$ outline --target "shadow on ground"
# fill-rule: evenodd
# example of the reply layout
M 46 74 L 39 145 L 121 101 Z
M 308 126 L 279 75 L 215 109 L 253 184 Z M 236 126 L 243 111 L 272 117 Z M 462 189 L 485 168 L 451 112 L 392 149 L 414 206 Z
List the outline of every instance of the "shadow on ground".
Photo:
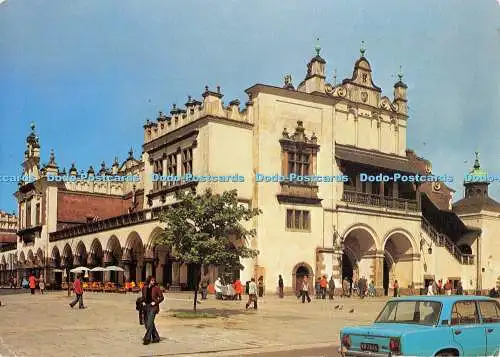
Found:
M 232 316 L 244 314 L 246 310 L 236 309 L 227 309 L 207 308 L 197 309 L 196 314 L 203 314 L 214 315 L 217 317 L 222 317 L 227 318 Z M 177 313 L 186 314 L 194 314 L 194 311 L 191 309 L 174 309 L 167 311 L 169 315 Z

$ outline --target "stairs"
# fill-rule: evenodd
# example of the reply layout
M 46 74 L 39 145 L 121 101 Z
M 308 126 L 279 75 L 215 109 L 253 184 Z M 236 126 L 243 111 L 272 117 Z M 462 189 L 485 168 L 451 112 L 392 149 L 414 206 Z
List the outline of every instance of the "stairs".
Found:
M 451 255 L 461 264 L 466 265 L 474 265 L 474 255 L 465 254 L 461 252 L 457 245 L 446 235 L 442 233 L 439 233 L 425 217 L 422 217 L 421 225 L 423 232 L 424 230 L 437 247 L 442 247 L 446 248 Z

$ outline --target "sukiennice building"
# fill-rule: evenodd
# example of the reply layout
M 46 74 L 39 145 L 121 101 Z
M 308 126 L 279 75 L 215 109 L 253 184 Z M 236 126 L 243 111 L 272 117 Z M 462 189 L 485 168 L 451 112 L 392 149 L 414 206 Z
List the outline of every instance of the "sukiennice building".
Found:
M 375 85 L 372 69 L 362 49 L 351 76 L 340 83 L 327 83 L 325 62 L 317 46 L 316 54 L 308 63 L 305 78 L 296 88 L 288 75 L 283 86 L 256 84 L 246 90 L 248 98 L 243 105 L 236 99 L 224 105 L 221 89 L 205 89 L 200 100 L 189 97 L 183 107 L 174 106 L 169 114 L 160 112 L 156 120 L 144 123 L 143 155 L 135 158 L 132 150 L 125 161 L 79 171 L 74 163 L 68 171 L 59 167 L 52 151 L 47 165 L 41 165 L 41 145 L 34 126 L 27 139 L 22 174 L 34 177 L 33 182 L 22 182 L 15 193 L 18 203 L 17 245 L 0 248 L 0 277 L 3 282 L 13 274 L 19 278 L 31 271 L 44 274 L 48 283 L 59 284 L 65 276 L 59 271 L 69 267 L 119 265 L 125 269 L 124 273 L 95 277 L 106 280 L 142 280 L 153 272 L 160 283 L 176 288 L 192 289 L 195 283 L 194 268 L 176 261 L 168 248 L 154 245 L 155 236 L 161 232 L 162 224 L 158 219 L 161 210 L 173 202 L 177 190 L 204 191 L 207 187 L 216 192 L 237 189 L 241 202 L 264 212 L 251 222 L 258 235 L 247 243 L 261 252 L 256 259 L 243 260 L 244 270 L 232 273 L 243 280 L 263 276 L 267 293 L 275 293 L 278 274 L 282 274 L 287 291 L 294 291 L 304 275 L 314 279 L 322 275 L 355 278 L 363 276 L 374 281 L 379 293 L 387 293 L 397 279 L 403 295 L 411 284 L 418 290 L 430 279 L 461 280 L 465 290 L 486 290 L 495 285 L 500 275 L 500 241 L 494 237 L 500 229 L 500 204 L 488 196 L 488 183 L 483 180 L 465 183 L 465 197 L 452 205 L 453 191 L 442 182 L 411 182 L 407 180 L 362 181 L 362 175 L 410 176 L 433 174 L 431 163 L 408 149 L 406 144 L 408 117 L 407 88 L 401 74 L 390 98 Z M 187 174 L 198 176 L 242 176 L 244 180 L 185 180 Z M 94 176 L 138 176 L 137 180 L 90 180 Z M 328 180 L 287 180 L 290 175 L 332 177 Z M 472 175 L 485 175 L 477 156 Z M 204 267 L 212 282 L 218 274 L 216 267 Z M 49 175 L 76 177 L 72 180 L 48 180 Z M 152 180 L 153 175 L 177 178 L 173 180 Z M 258 179 L 258 174 L 266 176 L 286 179 Z

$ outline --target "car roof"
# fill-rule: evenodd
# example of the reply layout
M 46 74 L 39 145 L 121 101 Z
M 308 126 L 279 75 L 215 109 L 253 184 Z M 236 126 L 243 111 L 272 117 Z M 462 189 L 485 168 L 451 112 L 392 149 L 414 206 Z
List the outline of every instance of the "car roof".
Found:
M 484 296 L 466 295 L 453 295 L 449 296 L 445 295 L 429 296 L 420 296 L 407 296 L 395 298 L 390 299 L 390 301 L 416 301 L 414 300 L 423 301 L 432 301 L 446 303 L 452 303 L 458 301 L 483 300 L 485 301 L 494 300 L 492 298 Z

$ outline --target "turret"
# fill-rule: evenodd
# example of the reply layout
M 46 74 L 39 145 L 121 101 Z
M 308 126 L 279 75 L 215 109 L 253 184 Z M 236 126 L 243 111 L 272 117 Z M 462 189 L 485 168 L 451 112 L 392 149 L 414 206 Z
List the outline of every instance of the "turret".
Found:
M 298 90 L 303 92 L 310 93 L 316 92 L 325 93 L 325 78 L 326 80 L 325 69 L 326 62 L 320 55 L 321 47 L 319 43 L 319 39 L 318 37 L 316 47 L 315 45 L 316 56 L 311 59 L 307 66 L 307 72 L 306 76 L 304 80 L 299 86 Z M 288 89 L 291 88 L 286 84 Z M 291 77 L 290 80 L 291 83 Z
M 40 148 L 39 139 L 35 132 L 35 125 L 33 121 L 30 126 L 31 128 L 31 132 L 26 139 L 26 149 L 22 166 L 23 166 L 23 174 L 32 178 L 36 180 L 40 177 Z
M 400 71 L 398 74 L 398 82 L 394 86 L 394 99 L 393 103 L 396 107 L 398 112 L 405 115 L 408 115 L 407 94 L 407 85 L 403 81 L 403 74 L 400 66 Z
M 58 175 L 59 169 L 58 171 L 58 166 L 55 160 L 55 154 L 53 149 L 51 149 L 51 151 L 49 161 L 47 165 L 45 166 L 46 174 L 51 176 L 55 176 Z

